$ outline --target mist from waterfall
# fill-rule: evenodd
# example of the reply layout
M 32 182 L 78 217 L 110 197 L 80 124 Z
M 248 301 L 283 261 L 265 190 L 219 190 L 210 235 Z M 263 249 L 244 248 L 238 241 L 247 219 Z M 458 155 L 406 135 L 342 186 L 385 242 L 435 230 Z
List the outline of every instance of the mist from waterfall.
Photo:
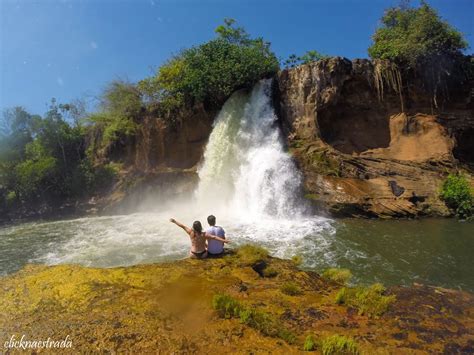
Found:
M 250 93 L 243 91 L 237 92 L 228 99 L 217 117 L 205 151 L 203 163 L 199 170 L 200 183 L 196 192 L 196 197 L 199 205 L 209 208 L 217 208 L 225 213 L 247 221 L 256 221 L 262 218 L 298 218 L 303 216 L 307 210 L 307 203 L 301 197 L 302 177 L 291 157 L 285 152 L 283 140 L 272 103 L 271 92 L 271 78 L 258 83 Z
M 41 238 L 36 236 L 35 241 L 41 242 L 41 247 L 26 255 L 28 262 L 37 262 L 49 264 L 78 263 L 89 266 L 107 267 L 128 265 L 184 258 L 189 254 L 189 236 L 168 221 L 172 216 L 187 225 L 192 225 L 194 220 L 200 220 L 205 227 L 207 215 L 214 214 L 217 218 L 217 224 L 223 226 L 234 248 L 246 243 L 263 245 L 275 256 L 289 258 L 296 254 L 309 255 L 320 263 L 329 264 L 333 262 L 333 235 L 335 231 L 332 220 L 309 213 L 307 204 L 302 196 L 302 177 L 291 157 L 285 150 L 283 139 L 272 104 L 272 80 L 262 80 L 250 92 L 242 90 L 233 94 L 227 101 L 216 118 L 198 173 L 200 181 L 193 195 L 183 195 L 181 200 L 167 201 L 156 198 L 152 207 L 144 200 L 145 211 L 128 215 L 104 217 L 90 217 L 73 220 L 39 224 L 9 231 L 16 244 L 19 239 L 18 234 L 26 237 L 25 241 L 30 241 L 29 235 L 34 230 Z M 12 265 L 7 268 L 12 270 L 17 261 L 11 260 Z

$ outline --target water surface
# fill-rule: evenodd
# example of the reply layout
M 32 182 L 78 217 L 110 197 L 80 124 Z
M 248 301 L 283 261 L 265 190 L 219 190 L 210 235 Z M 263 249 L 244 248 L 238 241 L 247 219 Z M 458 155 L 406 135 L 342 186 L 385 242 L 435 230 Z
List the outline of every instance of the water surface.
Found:
M 232 247 L 251 242 L 267 247 L 273 255 L 285 258 L 298 254 L 304 258 L 303 268 L 320 271 L 328 267 L 343 267 L 351 269 L 355 276 L 355 281 L 364 283 L 381 282 L 387 285 L 399 284 L 408 285 L 415 282 L 474 291 L 474 224 L 448 219 L 437 219 L 408 221 L 354 220 L 332 220 L 317 217 L 297 220 L 263 220 L 259 223 L 244 224 L 225 219 L 220 221 L 233 241 Z M 168 221 L 169 213 L 132 214 L 134 215 L 86 218 L 42 223 L 38 222 L 0 228 L 0 274 L 8 274 L 18 270 L 27 263 L 43 263 L 47 264 L 76 263 L 87 266 L 100 267 L 112 267 L 173 260 L 187 257 L 189 242 L 187 235 Z M 185 222 L 194 220 L 198 216 L 187 216 Z

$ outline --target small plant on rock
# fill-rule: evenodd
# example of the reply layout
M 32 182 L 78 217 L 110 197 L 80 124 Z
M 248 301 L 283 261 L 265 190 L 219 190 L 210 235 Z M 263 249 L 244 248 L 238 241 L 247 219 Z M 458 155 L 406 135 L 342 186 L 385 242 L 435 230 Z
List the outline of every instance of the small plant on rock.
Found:
M 245 265 L 252 265 L 267 258 L 269 254 L 267 250 L 259 246 L 248 244 L 241 246 L 237 251 L 237 255 L 241 263 Z
M 303 350 L 306 351 L 312 351 L 316 349 L 316 342 L 313 336 L 312 335 L 308 335 L 305 339 L 304 345 L 303 346 Z
M 279 338 L 290 344 L 294 343 L 297 340 L 293 333 L 281 326 L 272 314 L 259 310 L 252 306 L 245 305 L 228 295 L 222 294 L 216 294 L 213 299 L 213 307 L 217 312 L 221 318 L 238 318 L 241 323 L 259 331 L 264 335 Z
M 266 267 L 262 272 L 263 276 L 267 278 L 272 278 L 277 276 L 278 274 L 277 270 L 272 267 Z
M 302 294 L 302 290 L 301 289 L 296 283 L 292 282 L 286 282 L 280 287 L 281 292 L 287 295 L 294 296 Z
M 443 183 L 440 194 L 440 198 L 445 202 L 448 207 L 454 210 L 459 218 L 468 218 L 472 215 L 474 208 L 474 195 L 471 187 L 466 177 L 461 174 L 449 174 L 447 178 Z
M 324 271 L 321 276 L 325 279 L 327 280 L 331 280 L 342 284 L 346 284 L 352 277 L 352 273 L 349 269 L 329 268 Z
M 299 255 L 294 255 L 291 259 L 294 265 L 296 266 L 300 266 L 302 264 L 303 260 L 303 258 Z
M 323 355 L 346 354 L 361 354 L 357 343 L 351 338 L 344 336 L 337 335 L 333 335 L 325 338 L 321 342 L 321 351 Z
M 343 304 L 358 309 L 358 313 L 362 315 L 366 314 L 370 317 L 377 317 L 383 314 L 388 309 L 389 305 L 395 301 L 395 295 L 384 296 L 385 289 L 382 284 L 377 283 L 367 287 L 360 287 L 352 288 L 344 287 L 337 293 L 335 301 L 338 304 Z

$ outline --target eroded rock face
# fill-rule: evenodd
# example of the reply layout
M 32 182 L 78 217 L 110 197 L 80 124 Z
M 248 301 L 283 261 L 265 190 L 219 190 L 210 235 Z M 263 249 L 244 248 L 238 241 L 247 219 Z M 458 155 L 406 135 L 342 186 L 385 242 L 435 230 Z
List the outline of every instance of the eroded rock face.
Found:
M 162 118 L 146 115 L 138 125 L 138 131 L 135 136 L 111 148 L 102 159 L 122 162 L 124 166 L 117 182 L 113 187 L 111 191 L 97 200 L 97 206 L 101 213 L 111 214 L 118 213 L 126 213 L 143 209 L 147 209 L 151 206 L 165 206 L 165 202 L 188 196 L 193 192 L 198 181 L 196 168 L 202 157 L 207 141 L 212 130 L 212 124 L 217 111 L 210 109 L 206 110 L 203 105 L 198 105 L 192 108 L 184 110 L 173 117 Z
M 402 95 L 396 81 L 397 73 L 392 70 L 384 77 L 380 75 L 380 62 L 373 63 L 367 60 L 349 60 L 337 57 L 282 71 L 278 76 L 276 92 L 280 103 L 279 112 L 283 129 L 288 139 L 288 144 L 305 177 L 305 186 L 309 197 L 326 210 L 338 215 L 381 217 L 410 217 L 424 215 L 446 215 L 450 213 L 438 198 L 440 186 L 448 171 L 455 169 L 464 169 L 472 177 L 473 147 L 474 114 L 468 87 L 458 91 L 456 97 L 441 109 L 435 110 L 430 105 L 430 99 L 415 85 Z

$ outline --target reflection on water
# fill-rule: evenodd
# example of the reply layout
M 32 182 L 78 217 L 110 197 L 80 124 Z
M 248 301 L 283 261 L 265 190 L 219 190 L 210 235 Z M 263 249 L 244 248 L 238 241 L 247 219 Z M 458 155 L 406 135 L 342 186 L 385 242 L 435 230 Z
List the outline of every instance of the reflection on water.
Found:
M 257 243 L 269 249 L 273 255 L 285 258 L 298 254 L 304 257 L 304 267 L 318 271 L 328 267 L 345 267 L 352 270 L 358 283 L 382 282 L 387 285 L 396 284 L 409 284 L 416 282 L 474 291 L 473 265 L 474 247 L 474 224 L 445 219 L 412 221 L 348 220 L 334 221 L 318 217 L 311 219 L 288 220 L 282 219 L 263 220 L 248 225 L 230 220 L 218 220 L 218 224 L 223 225 L 234 242 L 232 247 L 249 242 Z M 136 214 L 125 216 L 100 217 L 41 223 L 29 223 L 0 229 L 0 274 L 6 274 L 16 271 L 26 264 L 33 262 L 50 264 L 77 263 L 88 266 L 109 267 L 178 259 L 186 257 L 189 249 L 188 237 L 168 221 L 169 214 Z M 183 221 L 189 223 L 198 216 L 186 216 Z

